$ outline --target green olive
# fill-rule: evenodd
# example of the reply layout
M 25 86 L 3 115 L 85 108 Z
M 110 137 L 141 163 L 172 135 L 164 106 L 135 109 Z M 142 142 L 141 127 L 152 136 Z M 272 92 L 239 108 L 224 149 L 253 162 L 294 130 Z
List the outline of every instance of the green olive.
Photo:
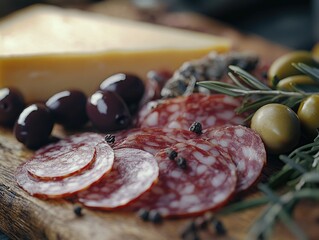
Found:
M 295 68 L 292 64 L 293 63 L 300 63 L 298 62 L 304 63 L 310 65 L 315 65 L 315 62 L 313 58 L 311 53 L 307 51 L 295 51 L 290 53 L 289 53 L 282 56 L 276 59 L 271 65 L 269 69 L 267 74 L 269 81 L 269 82 L 272 87 L 275 79 L 276 79 L 280 80 L 289 76 L 297 75 L 301 75 L 300 71 Z
M 293 75 L 295 76 L 290 76 L 280 80 L 276 87 L 277 89 L 287 91 L 294 91 L 294 86 L 299 85 L 319 86 L 319 83 L 313 80 L 313 79 L 308 76 L 304 75 Z
M 298 144 L 300 136 L 300 123 L 298 117 L 295 112 L 285 105 L 272 103 L 265 105 L 257 110 L 254 115 L 251 122 L 251 128 L 257 132 L 261 137 L 265 145 L 267 150 L 271 153 L 279 154 L 291 151 Z
M 308 135 L 309 137 L 314 138 L 317 134 L 317 130 L 319 127 L 319 95 L 311 95 L 311 96 L 302 101 L 298 109 L 297 113 L 301 123 L 301 125 L 304 129 Z

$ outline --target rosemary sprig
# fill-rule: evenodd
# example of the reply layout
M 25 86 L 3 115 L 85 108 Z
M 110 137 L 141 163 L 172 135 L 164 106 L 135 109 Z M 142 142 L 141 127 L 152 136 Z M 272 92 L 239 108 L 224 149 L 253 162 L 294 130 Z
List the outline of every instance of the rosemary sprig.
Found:
M 294 209 L 298 202 L 304 199 L 312 199 L 319 200 L 319 135 L 312 143 L 306 144 L 294 150 L 288 155 L 281 155 L 277 158 L 285 164 L 281 170 L 274 174 L 269 180 L 267 184 L 260 184 L 259 188 L 266 195 L 257 199 L 251 199 L 235 203 L 226 207 L 219 212 L 219 214 L 226 214 L 264 205 L 267 205 L 262 213 L 252 227 L 250 233 L 250 239 L 266 239 L 270 238 L 274 227 L 277 221 L 281 221 L 298 239 L 307 239 L 307 237 L 294 221 L 292 216 Z M 281 103 L 293 107 L 300 103 L 303 99 L 315 93 L 319 94 L 319 90 L 308 91 L 302 86 L 295 86 L 294 91 L 284 91 L 272 89 L 245 71 L 235 66 L 230 66 L 229 75 L 234 84 L 223 83 L 216 81 L 209 81 L 199 82 L 196 84 L 214 91 L 236 97 L 242 97 L 242 104 L 236 111 L 240 113 L 248 112 L 249 113 L 253 112 L 262 106 L 269 103 Z M 319 69 L 308 66 L 302 63 L 297 63 L 292 65 L 319 83 Z M 277 194 L 273 191 L 284 184 L 286 184 L 283 194 Z
M 276 90 L 272 89 L 247 72 L 240 68 L 236 66 L 229 66 L 230 71 L 228 74 L 234 84 L 223 83 L 218 81 L 205 81 L 197 82 L 197 85 L 224 94 L 235 97 L 243 97 L 243 103 L 237 110 L 238 113 L 248 112 L 252 113 L 262 106 L 269 103 L 281 103 L 286 105 L 291 108 L 296 106 L 305 98 L 309 96 L 314 93 L 313 91 L 309 92 L 303 90 L 303 88 L 296 86 L 295 91 L 288 91 Z M 313 78 L 319 80 L 319 69 L 313 68 L 301 63 L 293 64 L 298 69 Z M 247 119 L 247 120 L 251 118 L 252 114 Z
M 319 134 L 313 142 L 302 146 L 296 149 L 288 155 L 280 155 L 279 160 L 283 161 L 285 164 L 282 169 L 271 177 L 267 184 L 259 184 L 258 187 L 266 195 L 257 199 L 252 199 L 238 202 L 228 206 L 219 212 L 219 214 L 227 214 L 266 204 L 267 206 L 251 228 L 248 239 L 271 239 L 272 230 L 277 221 L 281 221 L 298 239 L 307 239 L 307 237 L 294 221 L 292 216 L 295 206 L 300 200 L 307 199 L 312 199 L 319 200 L 319 170 L 318 166 L 319 154 Z M 292 183 L 290 188 L 285 188 L 284 194 L 278 195 L 272 191 L 278 187 L 278 182 L 283 183 L 288 183 L 286 182 Z
M 300 71 L 305 74 L 309 76 L 314 80 L 318 82 L 319 82 L 319 69 L 314 67 L 309 66 L 303 63 L 292 63 L 293 66 Z

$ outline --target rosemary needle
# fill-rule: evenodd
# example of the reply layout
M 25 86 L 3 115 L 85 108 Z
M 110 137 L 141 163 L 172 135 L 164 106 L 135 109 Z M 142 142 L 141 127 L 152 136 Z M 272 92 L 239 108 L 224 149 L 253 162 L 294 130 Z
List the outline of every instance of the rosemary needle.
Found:
M 211 80 L 196 82 L 197 85 L 208 89 L 217 92 L 231 96 L 236 97 L 244 97 L 243 103 L 237 110 L 238 113 L 248 112 L 252 112 L 256 111 L 260 107 L 269 103 L 281 103 L 286 105 L 291 108 L 292 108 L 299 104 L 302 100 L 311 95 L 315 92 L 311 92 L 303 91 L 301 87 L 300 89 L 296 86 L 295 91 L 291 91 L 275 90 L 266 85 L 244 70 L 232 65 L 228 67 L 231 70 L 228 74 L 231 79 L 233 84 L 226 83 L 218 81 L 209 81 Z M 317 74 L 316 69 L 309 70 L 310 67 L 306 65 L 302 65 L 298 64 L 298 67 L 304 69 L 303 71 L 307 72 L 310 76 L 314 76 L 319 79 L 319 73 Z M 247 117 L 247 120 L 251 119 L 251 115 Z

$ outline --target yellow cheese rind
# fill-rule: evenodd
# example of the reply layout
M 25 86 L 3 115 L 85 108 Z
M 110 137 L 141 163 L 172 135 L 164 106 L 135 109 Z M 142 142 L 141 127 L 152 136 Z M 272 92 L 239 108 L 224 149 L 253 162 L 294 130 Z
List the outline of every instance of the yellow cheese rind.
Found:
M 92 94 L 106 77 L 119 72 L 130 72 L 144 78 L 149 70 L 165 70 L 174 71 L 185 61 L 202 57 L 211 51 L 225 52 L 230 49 L 230 41 L 209 35 L 174 29 L 97 15 L 76 10 L 64 10 L 56 7 L 36 6 L 18 13 L 0 22 L 0 86 L 17 87 L 21 90 L 28 102 L 45 100 L 55 93 L 68 89 L 78 89 L 84 91 L 87 95 Z M 32 27 L 26 28 L 31 23 Z M 47 26 L 45 29 L 43 23 Z

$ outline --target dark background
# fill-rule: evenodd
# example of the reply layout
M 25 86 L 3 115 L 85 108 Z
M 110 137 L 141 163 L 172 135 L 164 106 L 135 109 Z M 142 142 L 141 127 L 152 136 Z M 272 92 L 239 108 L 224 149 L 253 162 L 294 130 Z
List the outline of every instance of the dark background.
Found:
M 148 5 L 164 4 L 168 11 L 195 11 L 206 15 L 229 24 L 242 32 L 258 34 L 272 41 L 294 49 L 303 49 L 310 50 L 316 42 L 319 42 L 319 0 L 129 0 L 139 6 Z M 62 5 L 71 5 L 97 2 L 100 0 L 6 0 L 0 0 L 0 16 L 4 16 L 15 10 L 34 3 L 48 3 Z
M 294 49 L 311 49 L 316 42 L 319 42 L 319 0 L 161 0 L 168 4 L 172 10 L 176 11 L 185 10 L 189 10 L 196 11 L 227 23 L 233 26 L 243 32 L 254 33 L 264 37 L 270 40 Z

